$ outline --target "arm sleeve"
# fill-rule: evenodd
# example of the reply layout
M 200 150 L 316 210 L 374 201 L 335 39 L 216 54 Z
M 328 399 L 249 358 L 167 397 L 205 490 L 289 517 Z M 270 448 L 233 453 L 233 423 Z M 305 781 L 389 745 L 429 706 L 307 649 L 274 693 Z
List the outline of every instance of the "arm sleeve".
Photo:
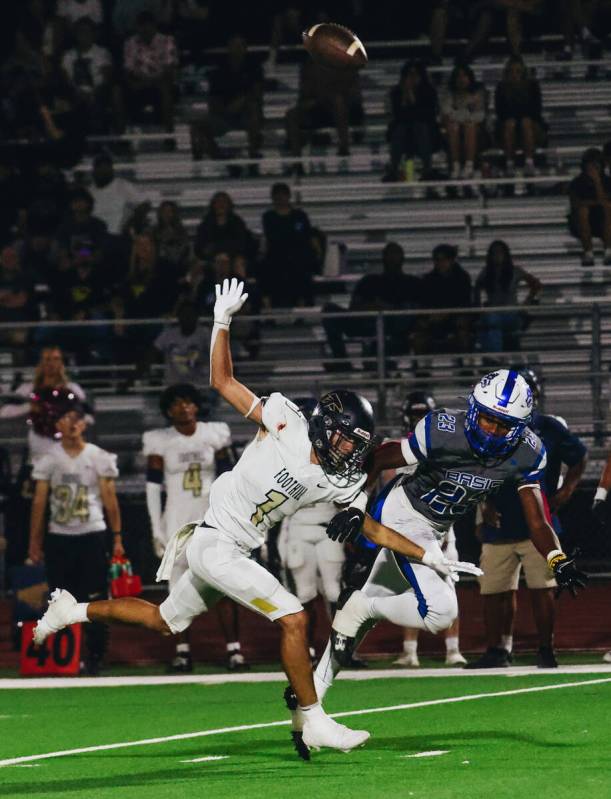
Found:
M 161 538 L 161 519 L 162 515 L 161 496 L 161 484 L 146 481 L 146 501 L 151 527 L 153 538 Z

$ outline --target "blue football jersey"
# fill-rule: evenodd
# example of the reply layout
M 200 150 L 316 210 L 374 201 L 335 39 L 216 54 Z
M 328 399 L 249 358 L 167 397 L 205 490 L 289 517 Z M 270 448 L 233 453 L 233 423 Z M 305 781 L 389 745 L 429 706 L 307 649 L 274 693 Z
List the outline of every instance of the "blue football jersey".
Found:
M 514 487 L 539 486 L 546 464 L 545 447 L 537 435 L 527 428 L 513 452 L 503 460 L 486 461 L 477 457 L 467 441 L 464 430 L 466 411 L 461 409 L 439 409 L 430 413 L 419 422 L 412 434 L 402 441 L 402 450 L 408 462 L 418 461 L 417 470 L 411 475 L 405 475 L 401 480 L 401 485 L 413 507 L 440 529 L 448 529 L 457 517 L 499 490 L 506 483 L 511 483 Z

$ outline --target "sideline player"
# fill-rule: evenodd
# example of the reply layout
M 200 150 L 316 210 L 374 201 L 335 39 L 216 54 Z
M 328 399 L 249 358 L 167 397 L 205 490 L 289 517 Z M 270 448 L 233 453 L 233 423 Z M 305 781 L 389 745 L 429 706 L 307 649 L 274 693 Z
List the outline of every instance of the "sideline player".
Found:
M 118 475 L 116 456 L 84 440 L 86 425 L 85 410 L 74 394 L 70 394 L 58 412 L 57 430 L 61 438 L 57 447 L 36 459 L 32 475 L 35 485 L 30 528 L 29 558 L 34 563 L 46 562 L 46 569 L 50 588 L 67 587 L 80 602 L 90 602 L 107 596 L 108 564 L 105 512 L 113 538 L 113 556 L 120 557 L 124 555 L 122 540 L 120 511 L 115 490 L 115 480 Z M 98 674 L 107 644 L 107 630 L 102 623 L 87 625 L 85 632 L 87 651 L 83 670 L 92 675 Z M 46 505 L 50 504 L 49 533 L 44 537 Z
M 191 384 L 176 384 L 165 389 L 160 398 L 160 410 L 172 426 L 148 431 L 143 434 L 143 452 L 147 460 L 146 483 L 146 502 L 151 525 L 155 555 L 161 559 L 174 532 L 188 523 L 203 518 L 208 507 L 211 486 L 216 476 L 231 468 L 231 433 L 227 424 L 220 422 L 203 422 L 196 419 L 203 403 L 200 392 Z M 246 666 L 238 637 L 238 612 L 234 603 L 218 603 L 217 611 L 227 648 L 227 668 L 234 669 Z M 188 634 L 187 630 L 177 638 L 176 655 L 171 664 L 173 671 L 192 672 L 192 661 Z M 166 503 L 162 513 L 162 485 L 165 489 Z M 173 587 L 172 574 L 169 589 Z M 228 618 L 223 618 L 223 609 Z
M 606 533 L 608 521 L 608 495 L 611 488 L 611 452 L 609 452 L 593 499 L 592 510 L 594 517 Z M 611 663 L 611 649 L 603 655 L 603 662 Z
M 509 481 L 516 484 L 533 543 L 546 559 L 560 589 L 567 588 L 573 593 L 586 585 L 587 578 L 559 548 L 552 529 L 545 517 L 539 482 L 546 464 L 545 448 L 539 438 L 527 428 L 532 412 L 532 393 L 524 378 L 513 370 L 500 369 L 483 377 L 469 395 L 467 409 L 440 409 L 427 414 L 417 425 L 415 431 L 400 442 L 389 442 L 376 451 L 373 475 L 385 469 L 417 465 L 415 474 L 399 477 L 386 486 L 374 504 L 372 515 L 384 525 L 409 535 L 431 554 L 440 554 L 439 543 L 455 519 Z M 363 588 L 352 593 L 335 616 L 331 639 L 315 673 L 316 694 L 322 700 L 334 677 L 364 634 L 381 619 L 434 632 L 446 629 L 457 616 L 456 592 L 442 577 L 383 548 L 378 555 L 371 573 Z M 359 533 L 359 523 L 352 509 L 338 513 L 329 525 L 328 532 L 333 539 L 348 540 Z
M 406 436 L 415 430 L 417 423 L 429 413 L 437 408 L 437 403 L 433 395 L 426 391 L 413 391 L 408 394 L 402 408 L 402 416 L 404 432 Z M 393 664 L 410 667 L 419 667 L 418 650 L 419 628 L 404 627 L 403 654 L 395 660 Z M 466 664 L 466 660 L 459 650 L 459 620 L 458 616 L 444 632 L 446 651 L 445 665 L 458 666 Z M 441 543 L 442 549 L 448 559 L 458 561 L 459 557 L 456 545 L 456 538 L 453 524 L 447 531 L 445 539 Z M 400 467 L 395 472 L 402 474 L 413 474 L 416 469 L 416 464 L 410 466 Z
M 309 423 L 294 404 L 277 392 L 264 402 L 234 377 L 229 342 L 230 320 L 247 299 L 241 283 L 234 279 L 218 284 L 211 344 L 211 384 L 231 405 L 260 428 L 232 471 L 219 476 L 212 487 L 209 508 L 201 525 L 188 525 L 177 532 L 166 552 L 160 571 L 162 575 L 186 552 L 186 569 L 161 607 L 133 597 L 90 603 L 77 603 L 67 591 L 57 591 L 35 631 L 34 643 L 41 643 L 50 633 L 76 622 L 97 621 L 138 624 L 165 634 L 180 632 L 224 594 L 280 625 L 282 662 L 299 704 L 304 745 L 313 748 L 324 746 L 347 751 L 366 742 L 370 733 L 352 730 L 334 721 L 324 712 L 316 694 L 306 638 L 307 617 L 298 599 L 287 591 L 272 574 L 248 556 L 263 543 L 267 529 L 305 505 L 329 501 L 348 506 L 348 523 L 356 514 L 366 535 L 375 543 L 392 548 L 449 576 L 456 568 L 439 553 L 432 554 L 368 516 L 362 526 L 366 495 L 362 490 L 366 477 L 361 466 L 375 442 L 373 413 L 368 402 L 350 391 L 332 391 L 321 398 Z

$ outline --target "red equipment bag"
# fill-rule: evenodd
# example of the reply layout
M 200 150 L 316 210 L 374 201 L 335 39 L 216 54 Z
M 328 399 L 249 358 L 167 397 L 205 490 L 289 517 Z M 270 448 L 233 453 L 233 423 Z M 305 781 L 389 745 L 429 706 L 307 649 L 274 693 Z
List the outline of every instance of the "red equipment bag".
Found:
M 133 596 L 139 596 L 142 592 L 142 582 L 140 576 L 133 574 L 130 561 L 125 558 L 121 558 L 113 557 L 110 564 L 110 578 L 111 596 L 114 598 Z

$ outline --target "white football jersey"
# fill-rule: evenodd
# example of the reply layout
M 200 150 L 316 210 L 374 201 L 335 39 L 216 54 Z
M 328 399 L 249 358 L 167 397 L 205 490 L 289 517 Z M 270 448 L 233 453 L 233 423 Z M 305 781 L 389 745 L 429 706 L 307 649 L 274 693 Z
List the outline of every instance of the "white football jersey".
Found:
M 162 518 L 162 531 L 167 539 L 178 529 L 189 522 L 203 519 L 209 503 L 210 488 L 216 476 L 215 459 L 216 452 L 231 445 L 231 433 L 227 424 L 198 422 L 195 433 L 189 437 L 176 430 L 173 426 L 146 432 L 143 436 L 143 451 L 145 456 L 157 455 L 163 458 L 164 466 L 164 481 L 166 493 L 166 502 Z
M 300 508 L 322 502 L 346 505 L 354 499 L 365 483 L 366 475 L 362 475 L 357 483 L 348 488 L 338 488 L 331 483 L 320 465 L 311 463 L 312 446 L 308 436 L 307 421 L 296 406 L 281 393 L 273 393 L 267 400 L 263 408 L 263 428 L 245 449 L 240 459 L 232 471 L 221 474 L 213 484 L 210 495 L 210 506 L 205 516 L 205 523 L 222 531 L 249 549 L 257 548 L 263 544 L 267 530 L 287 516 L 293 516 Z
M 49 532 L 64 535 L 75 535 L 104 530 L 106 525 L 99 487 L 99 478 L 117 478 L 119 473 L 116 464 L 117 456 L 108 452 L 89 442 L 77 456 L 72 457 L 59 445 L 36 461 L 32 474 L 33 480 L 44 480 L 49 482 L 50 511 Z

